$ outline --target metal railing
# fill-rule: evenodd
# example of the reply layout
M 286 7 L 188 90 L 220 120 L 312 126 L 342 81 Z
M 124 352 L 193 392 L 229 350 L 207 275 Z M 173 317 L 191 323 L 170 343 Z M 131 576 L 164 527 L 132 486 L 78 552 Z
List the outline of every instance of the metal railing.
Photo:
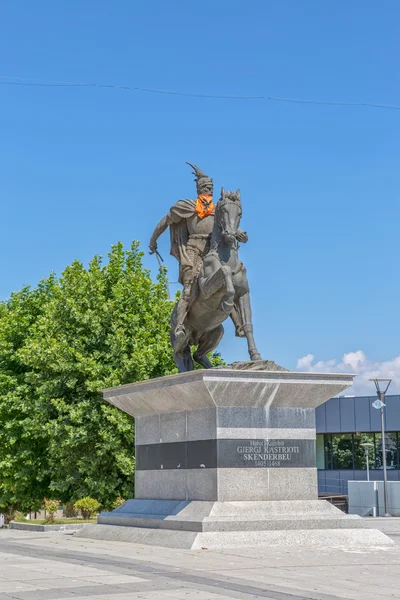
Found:
M 336 494 L 348 494 L 348 480 L 346 479 L 324 478 L 324 480 L 318 483 L 318 488 L 319 492 L 329 493 Z

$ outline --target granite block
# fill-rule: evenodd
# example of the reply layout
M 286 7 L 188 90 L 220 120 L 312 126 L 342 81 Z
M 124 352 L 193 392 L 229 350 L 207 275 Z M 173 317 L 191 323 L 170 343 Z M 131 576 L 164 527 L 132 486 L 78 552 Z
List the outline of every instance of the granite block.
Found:
M 160 388 L 156 393 L 146 394 L 146 403 L 151 407 L 153 411 L 162 414 L 164 413 L 179 412 L 186 410 L 186 406 L 181 400 L 175 389 L 171 389 L 168 385 Z
M 380 531 L 372 529 L 319 529 L 309 530 L 247 531 L 237 532 L 213 532 L 197 534 L 191 549 L 200 549 L 205 547 L 209 549 L 218 548 L 254 548 L 287 546 L 322 547 L 338 547 L 359 548 L 382 546 L 393 546 L 394 542 Z
M 208 408 L 192 411 L 187 411 L 187 440 L 189 441 L 193 440 L 214 439 L 216 438 L 216 426 L 217 412 L 215 408 Z
M 315 429 L 315 409 L 293 407 L 287 408 L 266 407 L 246 406 L 228 406 L 218 408 L 217 417 L 217 427 L 222 428 L 275 428 L 279 429 L 288 428 L 292 428 L 297 429 L 302 428 Z
M 223 502 L 229 501 L 298 500 L 313 500 L 317 498 L 317 473 L 315 468 L 305 468 L 287 469 L 283 468 L 257 469 L 224 468 L 218 470 L 218 500 Z
M 275 501 L 235 501 L 215 502 L 212 507 L 209 517 L 219 519 L 227 517 L 232 517 L 236 519 L 242 520 L 246 518 L 251 519 L 279 519 L 283 518 L 288 519 L 303 518 L 307 516 L 311 518 L 329 518 L 340 517 L 347 518 L 345 514 L 329 502 L 324 500 L 314 499 L 315 500 Z M 182 509 L 187 511 L 190 505 Z
M 218 499 L 217 476 L 217 469 L 206 469 L 208 470 L 200 469 L 187 469 L 187 497 L 189 500 L 208 501 Z
M 125 412 L 131 416 L 137 417 L 138 416 L 147 416 L 157 413 L 141 398 L 140 393 L 130 395 L 126 394 L 119 394 L 114 397 L 112 396 L 105 398 L 109 402 L 124 412 Z
M 350 519 L 346 520 L 339 518 L 304 519 L 298 518 L 267 520 L 269 519 L 253 520 L 230 520 L 224 519 L 213 521 L 203 520 L 201 531 L 205 532 L 242 531 L 275 531 L 327 529 L 346 529 L 365 528 L 362 520 L 354 520 Z
M 121 505 L 112 511 L 113 514 L 136 514 L 157 515 L 163 518 L 169 515 L 174 515 L 179 513 L 184 510 L 190 503 L 184 500 L 166 500 L 142 499 L 128 499 Z M 112 514 L 110 513 L 100 513 L 103 514 Z
M 91 539 L 98 539 L 112 541 L 117 541 L 162 546 L 172 548 L 184 548 L 191 549 L 199 533 L 187 531 L 177 531 L 120 526 L 116 525 L 111 526 L 109 525 L 97 524 L 95 525 L 87 526 L 80 530 L 81 535 L 79 537 Z
M 154 413 L 167 413 L 204 408 L 241 406 L 265 408 L 314 408 L 351 386 L 354 375 L 350 374 L 331 374 L 309 373 L 246 371 L 241 372 L 233 369 L 211 369 L 188 372 L 103 390 L 104 398 L 135 417 L 148 415 Z
M 272 407 L 269 411 L 269 427 L 274 428 L 311 428 L 315 429 L 315 408 L 300 407 L 295 405 L 293 406 L 284 408 Z
M 136 417 L 135 422 L 135 442 L 136 446 L 138 445 L 160 443 L 160 414 L 155 414 L 151 416 Z
M 135 469 L 135 497 L 138 499 L 159 499 L 163 498 L 161 490 L 159 486 L 159 478 L 154 476 L 153 477 L 154 473 L 159 473 L 159 471 L 142 471 Z
M 272 469 L 249 469 L 226 468 L 218 470 L 218 499 L 220 502 L 233 501 L 261 501 L 270 499 L 269 486 L 269 474 Z
M 174 469 L 167 470 L 157 470 L 135 471 L 135 492 L 136 498 L 144 498 L 174 500 L 182 500 L 186 499 L 186 470 Z
M 395 547 L 395 543 L 380 531 L 375 529 L 332 529 L 260 531 L 209 532 L 199 533 L 188 531 L 131 527 L 113 526 L 99 524 L 95 525 L 87 525 L 74 535 L 75 537 L 113 541 L 119 541 L 172 548 L 191 549 L 196 549 L 249 548 L 255 548 L 287 546 L 322 547 L 320 548 L 335 547 L 364 548 L 383 546 Z
M 287 469 L 284 468 L 280 469 L 269 469 L 269 500 L 316 500 L 318 496 L 317 489 L 317 468 L 309 468 Z
M 217 440 L 212 439 L 210 440 L 196 440 L 188 442 L 172 442 L 160 444 L 140 445 L 136 447 L 136 471 L 163 469 L 208 469 L 217 467 Z M 233 443 L 235 446 L 235 441 L 231 440 L 222 440 L 221 443 Z M 303 444 L 308 440 L 301 440 L 296 443 Z
M 202 532 L 203 529 L 201 521 L 184 521 L 168 519 L 164 519 L 144 516 L 115 515 L 111 514 L 101 514 L 98 518 L 98 523 L 106 525 L 144 528 L 161 529 Z
M 177 412 L 162 414 L 160 416 L 160 442 L 164 443 L 167 442 L 173 442 L 186 441 L 187 437 L 186 433 L 187 427 L 187 414 L 186 410 L 181 412 Z
M 217 439 L 218 461 L 218 468 L 237 468 L 239 471 L 243 469 L 252 469 L 263 470 L 271 468 L 275 470 L 283 470 L 315 467 L 316 462 L 315 449 L 315 441 L 308 439 L 287 439 L 283 440 L 269 439 L 270 440 L 248 439 Z
M 187 469 L 187 446 L 186 442 L 172 442 L 170 443 L 160 444 L 160 463 L 158 468 L 163 469 Z
M 225 427 L 217 427 L 217 438 L 220 439 L 272 439 L 296 439 L 300 440 L 304 439 L 315 440 L 316 436 L 316 431 L 312 428 L 265 428 Z
M 161 461 L 160 452 L 161 448 L 160 444 L 151 444 L 149 445 L 142 445 L 136 446 L 136 465 L 135 472 L 140 472 L 144 470 L 153 470 L 161 468 Z
M 183 501 L 187 500 L 198 501 L 213 501 L 217 500 L 217 469 L 186 469 L 184 470 L 157 470 L 137 471 L 135 474 L 135 492 L 136 498 L 133 502 L 137 502 L 137 499 L 146 499 L 146 502 L 166 500 L 176 500 Z M 151 506 L 141 509 L 148 511 L 158 509 Z M 135 510 L 134 506 L 124 509 L 124 512 L 128 511 Z

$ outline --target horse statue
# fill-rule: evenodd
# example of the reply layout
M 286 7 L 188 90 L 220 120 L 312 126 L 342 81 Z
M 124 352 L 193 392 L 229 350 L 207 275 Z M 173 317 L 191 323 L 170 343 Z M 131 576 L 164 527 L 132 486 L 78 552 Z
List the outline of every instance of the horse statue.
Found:
M 171 319 L 171 341 L 175 362 L 180 372 L 190 371 L 194 369 L 193 359 L 204 368 L 213 368 L 207 354 L 216 348 L 223 336 L 224 329 L 222 324 L 235 309 L 242 322 L 241 337 L 247 338 L 249 356 L 252 361 L 262 360 L 254 341 L 248 281 L 245 268 L 238 256 L 238 243 L 236 237 L 242 214 L 242 207 L 240 199 L 240 190 L 226 193 L 222 187 L 221 196 L 215 207 L 215 217 L 209 250 L 205 255 L 197 278 L 193 285 L 188 309 L 184 323 L 185 337 L 178 340 L 174 334 L 176 323 L 177 305 L 175 305 Z M 197 346 L 192 358 L 191 346 Z

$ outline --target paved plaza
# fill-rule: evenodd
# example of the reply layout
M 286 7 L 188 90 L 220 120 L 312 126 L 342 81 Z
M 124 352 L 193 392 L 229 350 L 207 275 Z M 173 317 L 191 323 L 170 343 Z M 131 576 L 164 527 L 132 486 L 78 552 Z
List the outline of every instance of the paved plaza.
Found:
M 381 600 L 400 598 L 400 519 L 368 519 L 369 523 L 385 531 L 395 540 L 395 545 L 372 549 L 342 548 L 329 549 L 313 548 L 285 548 L 210 550 L 179 550 L 124 543 L 83 539 L 64 532 L 46 533 L 0 530 L 0 600 L 89 600 L 163 600 L 217 600 L 267 598 L 278 600 L 333 600 L 341 598 L 367 600 Z

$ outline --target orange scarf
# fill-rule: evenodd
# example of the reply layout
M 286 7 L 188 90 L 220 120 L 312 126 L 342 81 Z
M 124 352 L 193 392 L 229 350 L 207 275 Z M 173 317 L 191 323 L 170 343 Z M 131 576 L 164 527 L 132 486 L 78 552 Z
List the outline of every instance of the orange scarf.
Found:
M 212 213 L 214 209 L 214 205 L 212 201 L 213 196 L 206 194 L 202 194 L 198 196 L 196 201 L 196 205 L 195 209 L 200 219 L 202 219 Z

